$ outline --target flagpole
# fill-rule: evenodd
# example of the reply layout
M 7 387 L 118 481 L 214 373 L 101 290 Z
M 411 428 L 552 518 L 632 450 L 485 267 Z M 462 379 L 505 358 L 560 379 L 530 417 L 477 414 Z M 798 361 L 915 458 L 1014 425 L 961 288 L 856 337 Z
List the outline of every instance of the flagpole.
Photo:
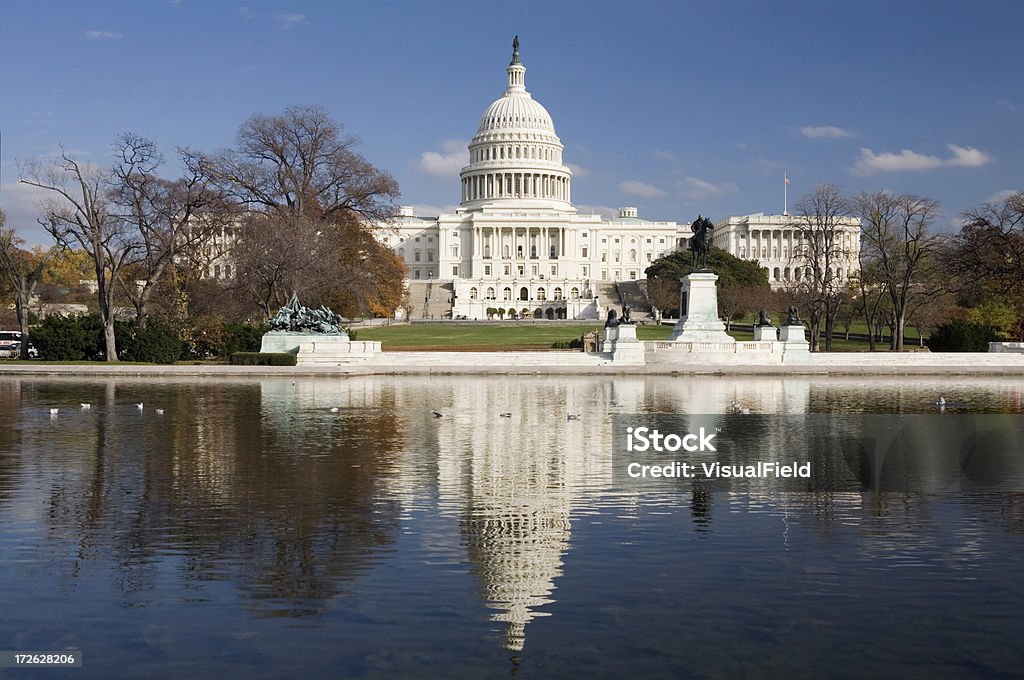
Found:
M 788 186 L 789 182 L 788 177 L 788 173 L 784 173 L 784 208 L 783 215 L 788 217 Z

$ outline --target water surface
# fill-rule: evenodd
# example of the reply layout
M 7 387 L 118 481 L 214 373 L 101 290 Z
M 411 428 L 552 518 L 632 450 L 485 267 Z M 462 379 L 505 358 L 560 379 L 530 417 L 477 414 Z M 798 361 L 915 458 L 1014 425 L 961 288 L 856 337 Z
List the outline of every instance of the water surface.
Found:
M 725 412 L 734 399 L 755 413 L 935 413 L 937 395 L 945 395 L 948 414 L 987 413 L 1021 418 L 1021 379 L 993 380 L 709 378 L 387 378 L 175 381 L 2 379 L 0 392 L 0 649 L 82 649 L 85 662 L 77 677 L 564 677 L 1010 677 L 1024 672 L 1016 646 L 1024 616 L 1024 493 L 876 493 L 853 490 L 788 493 L 765 486 L 720 491 L 697 483 L 625 488 L 613 476 L 613 416 Z M 0 677 L 28 676 L 8 669 Z

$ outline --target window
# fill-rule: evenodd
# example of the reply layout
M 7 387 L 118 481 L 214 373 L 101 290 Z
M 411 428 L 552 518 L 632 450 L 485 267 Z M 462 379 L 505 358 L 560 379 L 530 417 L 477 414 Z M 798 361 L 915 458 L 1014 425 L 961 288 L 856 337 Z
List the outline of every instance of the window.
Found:
M 543 301 L 546 300 L 546 293 L 545 288 L 541 287 L 537 289 L 537 295 L 536 299 L 539 301 Z
M 629 276 L 630 280 L 635 280 L 636 278 L 636 271 L 634 270 L 630 270 L 629 272 Z
M 637 257 L 637 253 L 635 249 L 631 249 L 629 252 L 629 261 L 632 262 L 636 262 Z
M 614 260 L 617 264 L 620 260 L 620 254 L 619 252 L 615 252 L 614 255 Z
M 556 287 L 553 292 L 553 298 L 555 301 L 559 301 L 563 299 L 563 293 L 561 287 Z
M 491 274 L 491 265 L 487 264 L 489 265 L 484 265 L 484 275 L 486 276 L 490 276 Z
M 538 274 L 538 266 L 536 265 L 532 265 L 531 272 L 533 276 L 537 276 Z
M 512 292 L 511 288 L 507 287 L 506 286 L 503 290 L 503 300 L 511 300 L 512 298 Z
M 615 238 L 614 240 L 614 244 L 618 244 L 620 243 L 620 239 L 619 238 Z
M 475 287 L 471 287 L 469 291 L 469 299 L 472 300 L 476 300 L 478 296 L 478 289 Z
M 507 259 L 510 257 L 510 253 L 509 246 L 505 245 L 503 249 L 503 258 Z
M 416 238 L 415 236 L 415 242 L 420 242 L 421 238 L 417 236 Z
M 582 255 L 580 255 L 584 258 L 588 258 L 588 247 L 584 246 L 583 248 L 582 246 Z
M 454 244 L 451 248 L 452 257 L 457 259 L 458 255 L 458 246 Z
M 557 251 L 556 246 L 552 245 L 551 247 L 550 245 L 549 259 L 556 259 L 557 257 Z
M 434 257 L 434 252 L 432 249 L 428 249 L 426 255 L 427 253 L 427 262 L 433 262 Z
M 586 238 L 588 237 L 588 233 L 587 232 L 583 232 L 581 235 L 582 238 Z
M 607 254 L 606 252 L 602 252 L 601 255 L 601 262 L 606 262 L 607 260 Z
M 537 246 L 532 244 L 531 249 L 531 256 L 530 254 L 531 259 L 536 259 L 537 257 Z
M 517 259 L 522 259 L 524 255 L 523 247 L 524 246 L 521 245 L 517 246 Z
M 608 278 L 608 270 L 602 270 L 601 273 L 601 279 L 603 280 L 607 280 Z
M 511 268 L 509 264 L 505 264 L 504 267 L 504 274 L 505 276 L 509 276 L 511 272 Z
M 523 277 L 521 276 L 525 276 L 525 266 L 523 265 L 518 265 L 518 276 Z
M 581 272 L 583 277 L 587 277 L 589 268 L 588 266 L 583 266 L 582 268 L 582 272 Z
M 579 298 L 579 289 L 576 287 L 574 287 L 570 289 L 570 299 L 574 300 L 578 300 Z
M 413 273 L 414 275 L 414 279 L 420 279 L 420 273 L 421 273 L 419 269 L 415 269 Z
M 649 251 L 647 254 L 646 252 L 646 260 L 648 263 L 652 262 L 652 255 Z
M 456 277 L 459 275 L 458 266 L 459 265 L 453 265 L 452 268 L 452 275 Z
M 486 290 L 486 299 L 490 300 L 494 300 L 495 298 L 495 289 L 492 287 L 488 287 Z
M 491 257 L 490 244 L 485 244 L 483 250 L 483 256 L 485 259 L 489 259 Z
M 550 268 L 550 273 L 552 277 L 557 276 L 557 265 L 552 265 Z
M 416 262 L 420 262 L 421 260 L 421 253 L 419 250 L 415 250 L 417 251 L 414 251 L 414 261 Z

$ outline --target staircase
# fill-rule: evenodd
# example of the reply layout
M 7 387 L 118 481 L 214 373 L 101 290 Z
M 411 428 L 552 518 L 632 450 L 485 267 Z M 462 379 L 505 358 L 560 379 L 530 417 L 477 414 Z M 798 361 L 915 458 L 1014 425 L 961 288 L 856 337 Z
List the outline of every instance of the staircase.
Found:
M 645 279 L 640 281 L 624 281 L 617 284 L 619 297 L 622 303 L 629 305 L 634 316 L 641 317 L 649 315 L 651 311 L 651 305 L 647 293 L 646 287 L 647 283 Z
M 432 281 L 413 281 L 408 284 L 410 302 L 413 310 L 412 319 L 439 319 L 444 318 L 451 313 L 452 305 L 453 286 L 452 282 Z

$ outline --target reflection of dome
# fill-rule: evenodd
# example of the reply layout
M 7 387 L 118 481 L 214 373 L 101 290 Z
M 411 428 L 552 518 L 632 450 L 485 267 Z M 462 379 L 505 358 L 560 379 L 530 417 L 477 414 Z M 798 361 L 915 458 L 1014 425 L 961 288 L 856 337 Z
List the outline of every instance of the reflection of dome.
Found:
M 570 200 L 571 171 L 562 164 L 562 145 L 555 131 L 551 116 L 539 102 L 535 101 L 525 87 L 525 68 L 519 60 L 518 43 L 514 43 L 515 47 L 511 64 L 507 67 L 508 81 L 505 93 L 488 107 L 481 118 L 477 133 L 469 145 L 470 163 L 460 173 L 463 186 L 463 207 L 478 208 L 487 205 L 508 205 L 514 201 L 515 206 L 572 211 Z

